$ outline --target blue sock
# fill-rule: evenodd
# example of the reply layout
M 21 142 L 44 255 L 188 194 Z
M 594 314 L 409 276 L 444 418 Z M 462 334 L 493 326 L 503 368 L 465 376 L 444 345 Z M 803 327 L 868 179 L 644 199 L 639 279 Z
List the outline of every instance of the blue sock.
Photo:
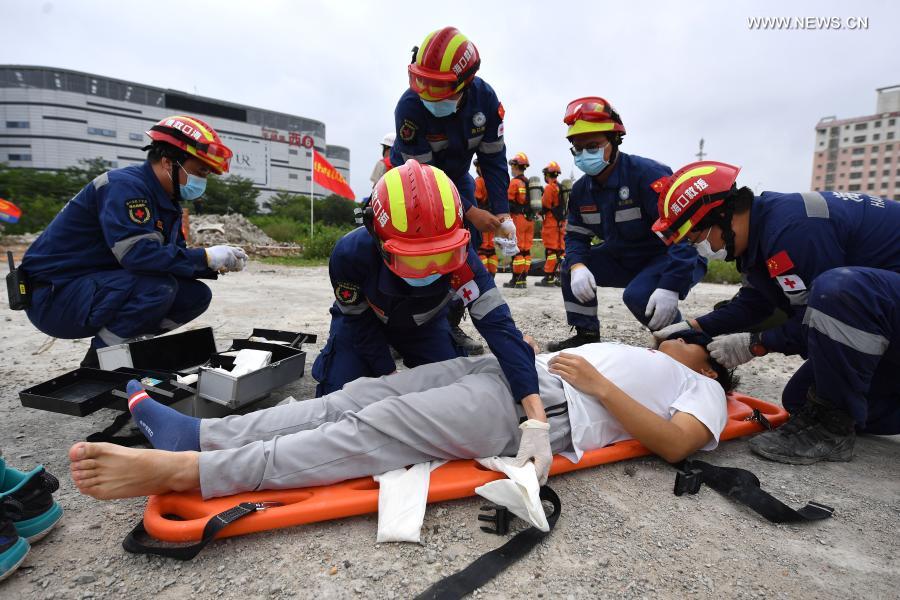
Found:
M 172 451 L 200 451 L 199 439 L 200 419 L 185 415 L 152 399 L 137 380 L 130 380 L 127 385 L 127 392 L 129 396 L 128 406 L 134 420 L 142 432 L 156 449 Z

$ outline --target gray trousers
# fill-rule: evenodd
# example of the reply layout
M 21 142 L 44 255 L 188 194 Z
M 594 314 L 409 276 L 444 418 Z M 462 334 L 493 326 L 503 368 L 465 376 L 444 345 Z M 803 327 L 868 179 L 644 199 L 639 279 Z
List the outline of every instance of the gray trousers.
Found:
M 513 397 L 495 356 L 482 357 L 458 358 L 422 366 L 378 378 L 362 378 L 345 385 L 343 389 L 319 398 L 294 402 L 243 415 L 201 420 L 199 469 L 202 496 L 209 498 L 256 490 L 294 488 L 323 485 L 363 476 L 372 475 L 435 459 L 463 459 L 516 454 L 520 437 L 518 426 L 525 414 Z M 571 438 L 565 397 L 560 381 L 537 366 L 542 401 L 550 416 L 550 439 L 554 454 L 571 448 Z

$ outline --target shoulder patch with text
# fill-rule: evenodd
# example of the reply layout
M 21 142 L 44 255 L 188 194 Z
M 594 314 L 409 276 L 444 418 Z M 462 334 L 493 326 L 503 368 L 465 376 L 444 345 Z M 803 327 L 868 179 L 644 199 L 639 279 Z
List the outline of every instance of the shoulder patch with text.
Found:
M 351 282 L 338 282 L 334 290 L 336 299 L 339 303 L 347 305 L 354 304 L 359 300 L 360 294 L 360 287 L 358 284 Z
M 151 213 L 147 200 L 143 198 L 129 199 L 125 203 L 129 218 L 135 223 L 141 225 L 148 223 L 151 219 Z
M 415 138 L 418 127 L 415 123 L 405 118 L 399 132 L 400 138 L 405 142 L 411 142 Z

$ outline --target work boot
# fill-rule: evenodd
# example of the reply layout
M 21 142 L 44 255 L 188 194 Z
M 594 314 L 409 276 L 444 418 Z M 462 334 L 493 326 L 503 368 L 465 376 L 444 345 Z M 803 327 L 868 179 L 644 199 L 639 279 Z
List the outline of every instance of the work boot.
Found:
M 541 280 L 537 281 L 534 285 L 540 287 L 552 287 L 555 285 L 550 275 L 545 275 Z
M 553 280 L 554 285 L 558 287 L 562 287 L 562 283 L 561 279 L 562 278 L 557 275 L 554 279 L 554 282 Z
M 527 289 L 527 273 L 522 273 L 516 281 L 514 285 L 517 289 Z
M 599 331 L 585 329 L 580 327 L 573 327 L 576 332 L 574 336 L 558 342 L 552 342 L 548 344 L 547 349 L 550 352 L 555 352 L 572 348 L 591 343 L 595 343 L 600 341 Z
M 465 350 L 465 351 L 469 356 L 480 355 L 484 353 L 484 348 L 482 344 L 473 339 L 464 332 L 459 325 L 451 326 L 451 335 L 454 342 L 457 346 Z
M 509 281 L 502 284 L 504 288 L 515 288 L 519 277 L 519 274 L 514 273 Z
M 814 390 L 810 388 L 806 405 L 781 428 L 758 435 L 749 442 L 751 451 L 770 460 L 790 464 L 811 464 L 821 461 L 846 462 L 852 459 L 855 442 L 855 434 L 854 421 L 850 415 L 817 397 Z

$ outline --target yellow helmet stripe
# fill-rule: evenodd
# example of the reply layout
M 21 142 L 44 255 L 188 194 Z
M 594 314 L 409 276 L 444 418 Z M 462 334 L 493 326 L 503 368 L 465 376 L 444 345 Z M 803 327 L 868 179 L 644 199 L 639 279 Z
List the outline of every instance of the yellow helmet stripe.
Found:
M 444 215 L 444 221 L 445 227 L 449 229 L 454 224 L 456 217 L 455 205 L 452 190 L 451 183 L 447 175 L 442 171 L 433 167 L 431 170 L 434 175 L 440 193 Z
M 689 220 L 685 222 L 682 226 L 678 228 L 678 234 L 674 242 L 677 243 L 687 235 L 695 224 Z
M 391 218 L 394 228 L 401 232 L 405 232 L 408 226 L 404 191 L 400 173 L 400 169 L 392 169 L 385 174 L 384 179 L 387 187 Z
M 686 180 L 692 177 L 700 176 L 709 174 L 715 171 L 717 167 L 711 166 L 701 166 L 690 170 L 681 175 L 669 188 L 663 204 L 664 214 L 666 218 L 669 216 L 669 206 L 672 195 L 677 188 Z
M 416 58 L 416 64 L 422 66 L 423 55 L 428 47 L 430 42 L 433 37 L 439 30 L 435 30 L 428 34 L 420 46 L 417 53 Z
M 441 64 L 440 69 L 441 72 L 450 72 L 453 59 L 458 47 L 469 40 L 463 34 L 457 34 L 450 41 L 447 48 L 444 53 Z
M 612 131 L 615 127 L 615 123 L 611 122 L 597 123 L 579 119 L 575 121 L 572 126 L 570 126 L 567 132 L 566 137 L 583 133 Z

